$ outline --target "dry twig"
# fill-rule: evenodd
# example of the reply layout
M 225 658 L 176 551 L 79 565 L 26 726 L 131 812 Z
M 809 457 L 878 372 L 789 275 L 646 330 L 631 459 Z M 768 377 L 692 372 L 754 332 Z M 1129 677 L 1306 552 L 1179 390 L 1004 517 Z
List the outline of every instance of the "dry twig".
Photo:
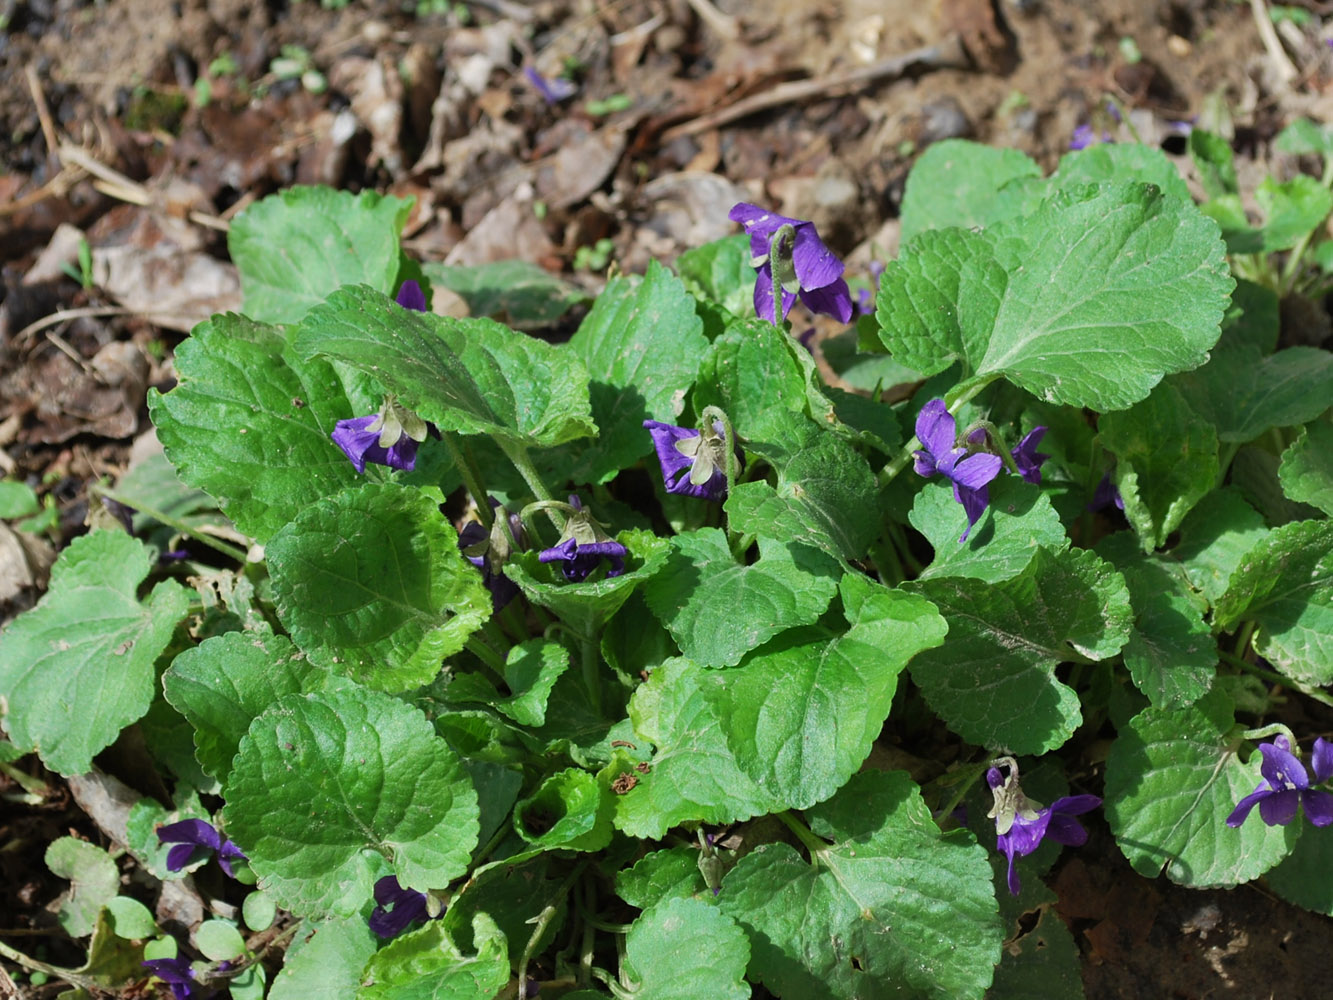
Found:
M 876 80 L 900 75 L 915 64 L 941 68 L 965 68 L 968 64 L 960 41 L 956 37 L 942 44 L 922 47 L 899 55 L 885 58 L 866 66 L 831 74 L 818 79 L 781 83 L 766 91 L 748 96 L 730 105 L 665 130 L 661 141 L 668 142 L 676 137 L 691 135 L 718 127 L 767 109 L 791 103 L 838 95 Z

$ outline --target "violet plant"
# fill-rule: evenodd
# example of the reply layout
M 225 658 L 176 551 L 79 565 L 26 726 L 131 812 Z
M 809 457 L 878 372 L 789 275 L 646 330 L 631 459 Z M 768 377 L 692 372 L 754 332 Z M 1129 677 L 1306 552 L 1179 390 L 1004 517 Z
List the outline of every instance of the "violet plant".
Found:
M 1328 913 L 1332 754 L 1297 703 L 1333 704 L 1333 360 L 1322 346 L 1282 346 L 1276 289 L 1245 279 L 1258 265 L 1197 204 L 1163 153 L 1124 142 L 1068 154 L 1049 178 L 1023 155 L 950 140 L 925 151 L 905 188 L 900 255 L 879 274 L 872 310 L 855 318 L 842 264 L 809 223 L 749 204 L 733 210 L 745 232 L 606 284 L 567 343 L 553 344 L 479 314 L 548 318 L 579 300 L 554 280 L 513 282 L 406 259 L 399 244 L 407 202 L 300 187 L 257 203 L 235 218 L 228 242 L 245 286 L 245 311 L 201 323 L 175 353 L 179 384 L 149 404 L 177 482 L 169 504 L 132 476 L 106 494 L 144 519 L 160 514 L 193 554 L 175 563 L 115 523 L 77 539 L 59 557 L 47 596 L 0 637 L 0 704 L 10 760 L 33 751 L 56 773 L 80 775 L 131 726 L 175 797 L 134 803 L 121 846 L 157 880 L 189 878 L 219 905 L 180 945 L 126 894 L 105 850 L 65 837 L 47 854 L 52 870 L 82 886 L 60 911 L 68 930 L 133 961 L 98 966 L 96 987 L 238 997 L 385 996 L 748 997 L 759 983 L 774 997 L 976 997 L 1077 980 L 1075 944 L 1061 924 L 1043 925 L 1044 950 L 1026 946 L 1019 918 L 1055 899 L 1043 879 L 1061 850 L 1119 851 L 1140 874 L 1204 888 L 1264 879 L 1278 897 Z M 787 324 L 802 309 L 855 325 L 819 343 L 841 384 L 831 386 Z M 447 319 L 426 310 L 431 287 L 460 288 L 479 316 Z M 888 771 L 872 756 L 877 740 L 901 742 L 921 764 Z M 186 499 L 226 524 L 170 516 Z

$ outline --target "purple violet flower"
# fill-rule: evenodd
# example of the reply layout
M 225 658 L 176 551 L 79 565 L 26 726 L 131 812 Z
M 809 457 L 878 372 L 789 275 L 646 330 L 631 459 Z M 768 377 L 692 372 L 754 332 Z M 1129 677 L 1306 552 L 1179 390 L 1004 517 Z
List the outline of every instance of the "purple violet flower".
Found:
M 1311 788 L 1309 776 L 1304 766 L 1292 752 L 1288 737 L 1278 734 L 1271 743 L 1259 743 L 1258 749 L 1264 758 L 1260 769 L 1264 780 L 1257 786 L 1255 791 L 1244 797 L 1226 820 L 1227 826 L 1235 828 L 1241 826 L 1257 803 L 1261 819 L 1269 826 L 1286 825 L 1294 818 L 1298 805 L 1303 805 L 1307 816 L 1315 826 L 1322 827 L 1333 823 L 1333 794 Z M 1333 745 L 1321 737 L 1315 740 L 1312 761 L 1316 783 L 1323 783 L 1333 776 Z
M 1048 429 L 1044 426 L 1037 426 L 1020 440 L 1018 445 L 1011 450 L 1011 455 L 1018 469 L 1020 477 L 1026 481 L 1035 485 L 1041 485 L 1041 465 L 1052 456 L 1035 451 Z
M 210 823 L 201 819 L 187 819 L 157 827 L 156 832 L 160 842 L 164 844 L 175 844 L 168 853 L 167 866 L 170 871 L 180 871 L 193 862 L 205 859 L 210 854 L 217 851 L 219 864 L 228 877 L 235 878 L 231 862 L 235 860 L 248 860 L 233 841 L 224 839 Z
M 377 905 L 368 920 L 369 929 L 381 938 L 389 939 L 398 936 L 413 924 L 429 919 L 427 895 L 418 891 L 401 887 L 396 877 L 390 875 L 377 880 L 373 893 Z
M 543 550 L 539 555 L 539 562 L 560 562 L 562 572 L 569 582 L 582 582 L 606 559 L 610 564 L 605 578 L 612 578 L 624 574 L 624 558 L 627 553 L 625 546 L 613 540 L 580 544 L 575 538 L 567 538 L 551 548 Z
M 625 546 L 608 535 L 605 530 L 582 505 L 577 495 L 570 495 L 570 505 L 576 510 L 567 519 L 562 537 L 556 546 L 543 550 L 538 554 L 541 563 L 559 562 L 564 576 L 569 582 L 582 582 L 606 560 L 611 565 L 604 577 L 609 579 L 621 575 L 625 572 L 624 559 L 628 552 Z
M 798 296 L 811 312 L 830 315 L 845 323 L 850 321 L 853 311 L 851 294 L 843 277 L 844 265 L 826 246 L 819 237 L 812 222 L 788 218 L 749 203 L 739 203 L 730 210 L 729 218 L 739 223 L 750 236 L 752 264 L 758 271 L 753 301 L 756 312 L 761 319 L 775 319 L 774 300 L 775 281 L 781 288 L 781 315 L 784 320 Z
M 541 95 L 548 104 L 557 104 L 573 95 L 577 90 L 577 85 L 569 80 L 558 77 L 549 80 L 541 75 L 535 68 L 529 66 L 524 69 L 524 76 Z
M 412 279 L 406 279 L 400 287 L 396 299 L 397 304 L 410 311 L 421 312 L 427 311 L 427 305 L 425 295 L 418 282 Z
M 344 453 L 359 473 L 364 474 L 366 463 L 370 462 L 405 471 L 413 471 L 419 442 L 400 430 L 396 438 L 380 414 L 339 420 L 330 438 Z
M 141 961 L 141 965 L 148 967 L 153 975 L 168 984 L 175 1000 L 189 1000 L 193 995 L 193 989 L 197 978 L 189 960 L 182 957 Z
M 1065 846 L 1080 846 L 1087 841 L 1087 832 L 1073 816 L 1088 812 L 1101 804 L 1101 798 L 1093 795 L 1062 796 L 1047 807 L 1040 807 L 1026 798 L 1018 786 L 1016 770 L 1007 777 L 997 768 L 991 766 L 985 774 L 996 803 L 987 816 L 996 820 L 997 847 L 1008 859 L 1007 885 L 1012 895 L 1017 896 L 1021 889 L 1021 882 L 1015 869 L 1015 857 L 1030 855 L 1047 836 Z
M 1077 151 L 1085 149 L 1097 142 L 1097 136 L 1090 124 L 1083 124 L 1075 127 L 1071 135 L 1069 146 L 1070 151 Z M 1114 139 L 1109 133 L 1103 130 L 1100 134 L 1100 143 L 1113 143 Z
M 510 552 L 509 537 L 499 519 L 507 517 L 514 540 L 522 547 L 526 544 L 522 523 L 518 515 L 509 513 L 493 498 L 489 498 L 495 514 L 495 523 L 490 533 L 479 521 L 468 521 L 459 532 L 458 546 L 464 557 L 482 572 L 484 584 L 490 592 L 494 611 L 498 612 L 520 593 L 519 586 L 503 574 L 502 567 Z
M 672 425 L 653 420 L 645 420 L 642 425 L 649 430 L 661 468 L 666 491 L 670 493 L 696 497 L 717 502 L 725 500 L 727 493 L 725 469 L 725 436 L 720 422 L 713 422 L 713 433 L 705 434 L 695 429 Z
M 1113 505 L 1120 511 L 1124 511 L 1124 502 L 1118 490 L 1113 483 L 1111 471 L 1109 469 L 1096 486 L 1093 496 L 1086 509 L 1091 512 L 1101 511 Z
M 1004 463 L 999 456 L 983 452 L 972 452 L 966 447 L 954 447 L 957 435 L 955 419 L 948 411 L 942 398 L 928 401 L 918 415 L 915 427 L 917 437 L 926 449 L 916 452 L 914 467 L 918 475 L 929 477 L 939 473 L 951 481 L 955 500 L 962 505 L 968 518 L 968 527 L 959 538 L 960 544 L 966 540 L 971 529 L 980 518 L 989 501 L 987 484 L 997 476 Z

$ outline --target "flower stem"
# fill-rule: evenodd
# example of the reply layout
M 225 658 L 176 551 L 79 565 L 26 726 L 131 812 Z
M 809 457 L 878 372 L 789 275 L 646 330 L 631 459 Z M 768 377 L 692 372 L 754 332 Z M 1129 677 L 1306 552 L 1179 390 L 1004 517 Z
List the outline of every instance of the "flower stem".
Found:
M 77 971 L 52 965 L 30 957 L 0 942 L 0 955 L 21 966 L 35 971 L 42 972 L 96 995 L 102 993 L 102 986 L 95 979 L 83 975 Z
M 474 635 L 466 639 L 465 647 L 483 663 L 503 679 L 504 662 L 497 652 L 486 643 Z
M 818 866 L 818 856 L 828 849 L 828 844 L 816 836 L 802 820 L 798 818 L 789 810 L 784 810 L 775 814 L 778 819 L 792 831 L 809 852 L 812 866 Z
M 736 438 L 734 428 L 727 414 L 721 408 L 711 405 L 704 408 L 702 418 L 705 427 L 710 427 L 714 421 L 721 423 L 723 428 L 725 452 L 724 468 L 726 480 L 726 493 L 729 500 L 739 477 L 739 464 L 736 454 Z M 724 502 L 723 509 L 726 520 L 726 531 L 729 544 L 735 544 L 735 534 L 731 526 L 729 513 Z
M 453 462 L 458 470 L 466 488 L 472 497 L 481 522 L 489 534 L 492 528 L 494 517 L 486 490 L 471 454 L 459 440 L 457 435 L 451 432 L 442 432 L 442 438 Z
M 518 471 L 538 501 L 556 502 L 552 492 L 547 488 L 530 457 L 525 446 L 497 437 L 496 442 Z M 548 508 L 547 514 L 557 531 L 563 531 L 563 521 Z
M 517 969 L 518 995 L 522 999 L 526 994 L 526 972 L 532 956 L 551 921 L 559 912 L 558 902 L 562 902 L 586 867 L 586 862 L 576 867 L 557 890 L 553 900 L 544 907 L 537 917 L 530 922 L 535 926 L 523 952 Z
M 139 499 L 128 498 L 113 491 L 98 487 L 93 491 L 98 495 L 130 507 L 186 536 L 195 540 L 244 565 L 247 559 L 247 554 L 243 549 L 204 533 L 158 509 L 146 505 Z
M 1227 663 L 1264 680 L 1299 692 L 1325 705 L 1333 706 L 1333 696 L 1323 691 L 1298 684 L 1297 682 L 1274 671 L 1250 662 L 1225 650 L 1218 650 L 1220 658 Z
M 602 704 L 599 677 L 599 644 L 593 638 L 584 637 L 580 639 L 581 653 L 581 669 L 591 708 L 600 717 Z

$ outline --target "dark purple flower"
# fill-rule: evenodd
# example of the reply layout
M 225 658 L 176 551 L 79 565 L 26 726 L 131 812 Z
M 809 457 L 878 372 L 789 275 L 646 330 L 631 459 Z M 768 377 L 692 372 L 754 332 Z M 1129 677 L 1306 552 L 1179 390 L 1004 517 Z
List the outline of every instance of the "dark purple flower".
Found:
M 193 996 L 193 989 L 196 982 L 196 976 L 189 960 L 182 957 L 141 961 L 142 965 L 149 968 L 153 975 L 168 984 L 175 1000 L 186 1000 Z
M 359 473 L 364 473 L 367 461 L 405 471 L 414 470 L 418 442 L 406 434 L 402 434 L 385 446 L 384 423 L 380 415 L 363 416 L 338 421 L 331 436 L 333 441 L 345 454 Z
M 167 866 L 170 871 L 179 871 L 195 861 L 203 860 L 213 852 L 217 852 L 219 865 L 229 877 L 235 878 L 231 861 L 248 859 L 232 840 L 224 840 L 211 824 L 201 819 L 187 819 L 158 827 L 156 832 L 160 842 L 164 844 L 175 844 L 168 853 Z
M 856 307 L 858 315 L 872 315 L 875 310 L 875 298 L 882 275 L 886 269 L 886 265 L 879 261 L 872 261 L 869 267 L 871 279 L 871 285 L 858 290 Z
M 572 96 L 577 91 L 577 86 L 571 81 L 558 77 L 547 81 L 534 67 L 529 66 L 524 68 L 524 75 L 533 86 L 549 104 L 556 104 Z
M 624 557 L 628 554 L 625 546 L 614 540 L 585 543 L 581 544 L 574 538 L 567 538 L 553 547 L 542 551 L 538 556 L 541 563 L 560 562 L 562 571 L 566 579 L 572 582 L 582 582 L 601 564 L 603 558 L 611 564 L 605 576 L 610 579 L 624 573 Z
M 415 890 L 402 888 L 395 876 L 385 876 L 377 881 L 373 891 L 374 898 L 377 904 L 368 921 L 369 928 L 378 936 L 386 939 L 396 937 L 413 924 L 428 919 L 428 904 L 426 894 Z
M 1271 743 L 1261 743 L 1257 746 L 1264 759 L 1260 768 L 1263 780 L 1253 792 L 1241 800 L 1225 822 L 1234 829 L 1242 824 L 1257 803 L 1262 821 L 1270 826 L 1288 824 L 1296 814 L 1298 805 L 1303 805 L 1307 816 L 1315 826 L 1322 827 L 1333 823 L 1333 794 L 1310 788 L 1310 780 L 1306 769 L 1291 751 L 1290 741 L 1279 733 Z M 1316 783 L 1323 783 L 1333 776 L 1333 744 L 1317 737 L 1313 748 L 1312 761 Z
M 819 237 L 812 222 L 784 217 L 749 203 L 739 203 L 730 210 L 729 218 L 740 223 L 750 236 L 752 263 L 758 271 L 753 301 L 756 312 L 761 319 L 774 320 L 774 281 L 781 287 L 781 315 L 784 320 L 798 296 L 811 312 L 828 314 L 845 323 L 851 320 L 853 305 L 850 291 L 843 277 L 844 265 L 826 246 Z
M 1087 506 L 1087 510 L 1091 512 L 1101 511 L 1113 505 L 1119 510 L 1124 511 L 1124 502 L 1118 490 L 1113 483 L 1111 471 L 1109 469 L 1096 486 L 1092 499 Z
M 1046 426 L 1038 426 L 1024 436 L 1016 447 L 1011 450 L 1012 457 L 1019 471 L 1020 477 L 1031 484 L 1041 485 L 1041 465 L 1051 457 L 1036 450 L 1047 430 Z
M 1090 124 L 1083 124 L 1076 127 L 1071 135 L 1069 146 L 1070 151 L 1084 150 L 1098 141 L 1097 136 Z M 1115 140 L 1107 131 L 1101 131 L 1100 136 L 1100 143 L 1111 143 Z
M 407 278 L 400 287 L 396 299 L 397 304 L 410 311 L 425 312 L 427 308 L 426 298 L 419 284 L 414 280 Z
M 491 594 L 493 610 L 497 612 L 511 602 L 520 592 L 518 586 L 504 574 L 501 567 L 508 557 L 510 549 L 509 540 L 500 519 L 508 517 L 513 538 L 521 547 L 525 544 L 522 524 L 518 515 L 509 515 L 497 501 L 491 498 L 496 520 L 490 533 L 479 521 L 468 521 L 459 532 L 458 546 L 464 557 L 482 572 L 484 584 Z
M 644 420 L 643 424 L 650 432 L 660 465 L 666 492 L 720 502 L 726 498 L 727 488 L 725 469 L 725 437 L 720 422 L 714 422 L 713 433 L 703 434 L 699 430 L 667 424 L 653 420 Z
M 957 435 L 955 421 L 941 398 L 928 401 L 918 415 L 915 427 L 917 437 L 926 449 L 916 452 L 914 466 L 918 475 L 929 477 L 939 473 L 951 481 L 955 500 L 962 505 L 968 518 L 968 527 L 959 538 L 960 543 L 965 541 L 971 529 L 980 518 L 988 503 L 988 483 L 997 476 L 1003 464 L 999 456 L 983 452 L 972 452 L 966 447 L 954 447 Z
M 604 559 L 611 565 L 604 577 L 611 578 L 624 574 L 624 559 L 628 552 L 625 546 L 612 538 L 584 506 L 577 495 L 570 495 L 569 500 L 572 511 L 566 521 L 562 537 L 556 546 L 539 552 L 539 562 L 559 562 L 564 576 L 569 582 L 581 582 L 597 569 Z
M 1073 816 L 1088 812 L 1101 804 L 1102 799 L 1091 794 L 1061 797 L 1043 809 L 1025 798 L 1013 773 L 1007 779 L 998 768 L 993 767 L 987 770 L 987 781 L 995 798 L 995 806 L 988 815 L 996 821 L 997 847 L 1008 859 L 1007 883 L 1011 894 L 1017 896 L 1022 887 L 1014 866 L 1015 857 L 1030 855 L 1047 836 L 1065 846 L 1080 846 L 1087 841 L 1087 832 Z

